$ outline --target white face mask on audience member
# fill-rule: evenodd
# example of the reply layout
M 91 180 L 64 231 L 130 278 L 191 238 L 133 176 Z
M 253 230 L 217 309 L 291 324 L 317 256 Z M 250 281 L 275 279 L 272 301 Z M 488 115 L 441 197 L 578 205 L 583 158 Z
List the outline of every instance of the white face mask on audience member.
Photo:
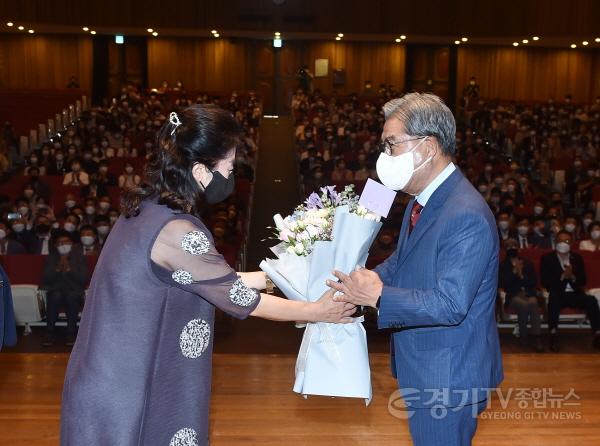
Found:
M 570 246 L 568 243 L 564 242 L 561 242 L 556 245 L 556 250 L 561 254 L 566 254 L 570 252 Z
M 72 245 L 70 244 L 64 244 L 57 247 L 57 250 L 60 255 L 66 255 L 70 253 L 72 248 Z
M 92 236 L 81 236 L 80 238 L 81 242 L 85 247 L 89 247 L 93 245 L 95 241 L 95 238 Z

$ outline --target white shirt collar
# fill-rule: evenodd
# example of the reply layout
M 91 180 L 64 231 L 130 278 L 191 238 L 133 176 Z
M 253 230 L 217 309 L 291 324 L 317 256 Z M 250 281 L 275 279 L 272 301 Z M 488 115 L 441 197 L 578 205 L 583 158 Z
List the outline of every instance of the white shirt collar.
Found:
M 456 170 L 456 166 L 451 162 L 450 162 L 443 171 L 439 173 L 436 177 L 420 194 L 416 196 L 416 201 L 424 207 L 432 195 L 439 186 Z

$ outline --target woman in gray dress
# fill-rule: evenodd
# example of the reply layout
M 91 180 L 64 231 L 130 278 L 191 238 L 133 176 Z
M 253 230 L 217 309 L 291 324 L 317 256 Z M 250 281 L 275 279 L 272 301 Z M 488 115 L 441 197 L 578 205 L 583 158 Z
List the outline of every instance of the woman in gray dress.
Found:
M 195 105 L 172 115 L 159 132 L 155 146 L 149 157 L 145 183 L 127 193 L 123 201 L 123 212 L 107 240 L 94 272 L 82 317 L 78 337 L 69 362 L 63 392 L 61 430 L 61 445 L 66 446 L 131 446 L 135 445 L 194 446 L 208 444 L 208 411 L 211 383 L 211 362 L 215 306 L 241 320 L 249 315 L 280 321 L 308 321 L 349 322 L 354 309 L 352 305 L 334 302 L 331 290 L 314 303 L 295 302 L 258 292 L 267 286 L 263 272 L 235 273 L 216 250 L 210 232 L 198 217 L 204 202 L 214 203 L 225 199 L 234 189 L 233 164 L 242 133 L 240 126 L 228 112 L 212 106 Z

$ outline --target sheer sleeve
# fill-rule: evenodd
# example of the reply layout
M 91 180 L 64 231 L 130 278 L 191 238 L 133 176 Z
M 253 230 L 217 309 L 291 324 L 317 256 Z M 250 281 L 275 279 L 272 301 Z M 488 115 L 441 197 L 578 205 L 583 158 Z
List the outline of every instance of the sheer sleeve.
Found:
M 167 281 L 169 285 L 176 286 L 186 291 L 196 294 L 225 312 L 237 318 L 242 319 L 248 316 L 258 305 L 260 298 L 260 294 L 257 290 L 247 287 L 214 246 L 211 235 L 203 225 L 199 226 L 186 219 L 175 219 L 168 223 L 161 231 L 154 245 L 152 252 L 152 259 L 161 266 L 169 271 L 170 275 L 161 275 L 161 280 Z

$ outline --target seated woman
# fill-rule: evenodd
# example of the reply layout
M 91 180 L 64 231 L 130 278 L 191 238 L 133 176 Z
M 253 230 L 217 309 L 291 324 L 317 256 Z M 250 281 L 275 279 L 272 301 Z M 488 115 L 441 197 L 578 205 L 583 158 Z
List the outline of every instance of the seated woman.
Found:
M 596 221 L 589 224 L 588 230 L 590 237 L 588 240 L 582 240 L 579 245 L 579 249 L 583 251 L 591 251 L 593 252 L 600 251 L 600 222 Z
M 76 344 L 70 358 L 64 387 L 62 414 L 62 444 L 116 444 L 208 445 L 208 408 L 211 385 L 211 364 L 215 307 L 241 320 L 249 315 L 280 321 L 310 321 L 349 322 L 355 306 L 335 302 L 331 291 L 326 292 L 317 302 L 307 303 L 278 298 L 258 291 L 266 288 L 267 278 L 263 272 L 235 273 L 216 249 L 212 235 L 199 217 L 205 203 L 224 201 L 234 191 L 233 162 L 242 134 L 241 127 L 229 113 L 214 106 L 194 105 L 170 116 L 159 132 L 157 146 L 151 150 L 146 173 L 147 183 L 125 193 L 122 218 L 117 221 L 106 241 L 92 278 Z

